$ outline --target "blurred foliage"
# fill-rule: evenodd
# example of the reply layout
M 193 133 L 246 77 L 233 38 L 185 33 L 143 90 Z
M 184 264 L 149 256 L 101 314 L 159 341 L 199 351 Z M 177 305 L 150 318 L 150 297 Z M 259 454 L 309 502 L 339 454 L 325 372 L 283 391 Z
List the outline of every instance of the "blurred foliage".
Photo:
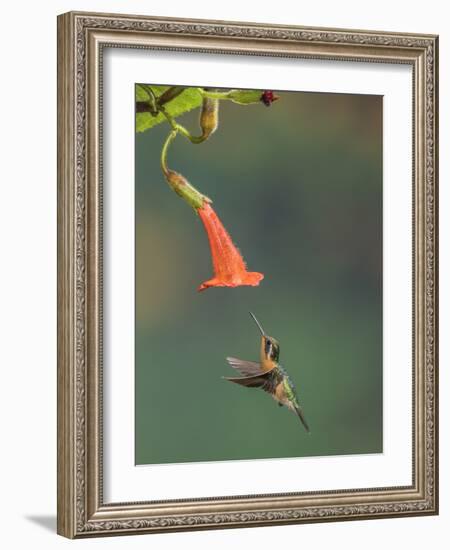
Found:
M 137 464 L 368 453 L 382 452 L 382 98 L 378 96 L 288 92 L 277 92 L 281 99 L 267 109 L 258 105 L 243 106 L 221 101 L 219 129 L 209 141 L 197 146 L 178 136 L 170 151 L 170 164 L 215 201 L 213 205 L 245 258 L 249 268 L 266 274 L 260 286 L 196 291 L 197 285 L 212 275 L 207 239 L 199 220 L 167 186 L 159 167 L 159 154 L 170 127 L 166 122 L 136 136 L 136 460 Z M 295 383 L 312 433 L 308 437 L 295 415 L 280 407 L 265 392 L 235 386 L 220 378 L 233 374 L 224 357 L 231 355 L 252 360 L 258 358 L 259 334 L 247 311 L 254 311 L 268 333 L 280 340 L 281 361 Z M 184 114 L 179 121 L 194 132 L 198 124 L 198 110 Z

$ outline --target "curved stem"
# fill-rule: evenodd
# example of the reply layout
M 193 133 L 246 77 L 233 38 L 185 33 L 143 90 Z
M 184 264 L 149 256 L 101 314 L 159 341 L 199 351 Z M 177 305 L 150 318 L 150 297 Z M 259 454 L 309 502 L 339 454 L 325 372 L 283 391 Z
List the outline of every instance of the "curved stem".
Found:
M 179 129 L 180 133 L 184 135 L 190 142 L 194 144 L 198 144 L 204 142 L 207 138 L 208 137 L 203 135 L 199 136 L 193 136 L 186 128 L 181 125 L 180 126 L 177 122 L 178 131 Z
M 157 107 L 156 102 L 157 100 L 155 95 L 151 87 L 145 84 L 141 84 L 141 88 L 146 92 L 149 98 L 150 112 L 154 115 L 156 115 L 158 110 Z
M 171 132 L 170 132 L 163 145 L 163 147 L 161 153 L 161 168 L 166 178 L 167 178 L 170 171 L 167 165 L 167 152 L 170 145 L 175 138 L 177 134 L 177 130 L 175 129 Z
M 203 207 L 205 203 L 212 203 L 211 199 L 204 195 L 191 185 L 183 175 L 169 168 L 167 164 L 167 154 L 169 146 L 178 134 L 178 129 L 173 129 L 164 142 L 161 154 L 161 168 L 166 179 L 171 188 L 193 208 L 197 211 L 198 209 Z
M 208 136 L 194 136 L 183 126 L 176 122 L 172 116 L 161 106 L 159 109 L 160 111 L 166 118 L 174 131 L 178 131 L 185 137 L 190 141 L 195 144 L 201 143 L 206 140 Z

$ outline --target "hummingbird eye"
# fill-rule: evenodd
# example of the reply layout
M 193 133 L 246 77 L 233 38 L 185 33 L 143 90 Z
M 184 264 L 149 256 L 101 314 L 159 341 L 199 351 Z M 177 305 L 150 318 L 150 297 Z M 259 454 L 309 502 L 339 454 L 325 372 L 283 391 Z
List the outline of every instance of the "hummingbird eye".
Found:
M 266 347 L 266 353 L 270 353 L 269 352 L 271 348 L 272 344 L 270 340 L 266 340 L 265 349 Z

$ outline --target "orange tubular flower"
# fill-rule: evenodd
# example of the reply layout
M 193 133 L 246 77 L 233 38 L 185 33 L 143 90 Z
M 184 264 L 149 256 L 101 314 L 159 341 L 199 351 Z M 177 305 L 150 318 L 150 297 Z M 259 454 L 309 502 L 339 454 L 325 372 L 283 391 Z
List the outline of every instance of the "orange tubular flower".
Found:
M 230 236 L 226 230 L 209 202 L 204 201 L 202 205 L 197 211 L 202 221 L 206 231 L 210 245 L 214 274 L 213 278 L 201 284 L 197 290 L 201 291 L 211 287 L 235 287 L 244 285 L 251 286 L 257 286 L 264 277 L 262 273 L 247 271 L 245 263 L 239 251 L 233 243 Z

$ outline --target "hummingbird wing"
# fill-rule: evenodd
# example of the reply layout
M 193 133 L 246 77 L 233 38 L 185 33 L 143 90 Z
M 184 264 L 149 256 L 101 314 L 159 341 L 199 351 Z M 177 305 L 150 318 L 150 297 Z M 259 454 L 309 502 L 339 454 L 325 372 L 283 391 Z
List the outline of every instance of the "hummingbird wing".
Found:
M 260 364 L 256 362 L 244 360 L 232 357 L 226 357 L 227 360 L 231 367 L 235 369 L 243 376 L 252 376 L 260 374 L 264 372 Z
M 267 392 L 272 393 L 275 391 L 276 384 L 276 380 L 273 376 L 271 370 L 258 375 L 242 377 L 223 377 L 224 379 L 246 387 L 255 388 L 260 388 Z

